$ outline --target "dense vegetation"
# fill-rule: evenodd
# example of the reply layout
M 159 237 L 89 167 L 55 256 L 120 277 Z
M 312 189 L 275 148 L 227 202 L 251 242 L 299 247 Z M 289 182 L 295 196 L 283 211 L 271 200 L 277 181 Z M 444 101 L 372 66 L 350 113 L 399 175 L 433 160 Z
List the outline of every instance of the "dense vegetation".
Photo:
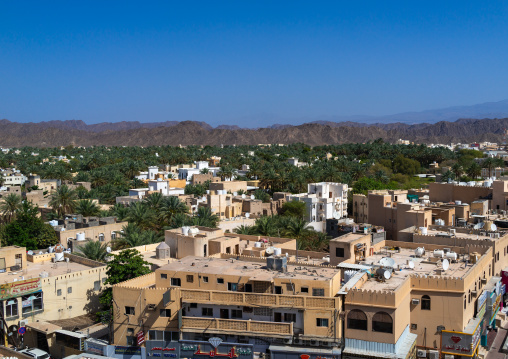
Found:
M 115 197 L 128 194 L 129 189 L 145 186 L 134 177 L 141 171 L 146 171 L 148 166 L 185 164 L 208 159 L 212 156 L 221 156 L 219 177 L 226 178 L 234 176 L 244 163 L 250 167 L 247 175 L 238 180 L 259 179 L 261 189 L 255 192 L 255 197 L 267 202 L 273 192 L 280 191 L 299 193 L 307 190 L 307 183 L 324 181 L 348 183 L 355 193 L 366 193 L 371 189 L 388 189 L 420 187 L 430 180 L 413 177 L 417 173 L 426 172 L 432 162 L 436 162 L 443 166 L 449 166 L 451 170 L 444 174 L 444 178 L 467 180 L 479 178 L 482 166 L 491 170 L 501 163 L 495 159 L 477 159 L 483 156 L 481 152 L 469 150 L 454 151 L 444 148 L 430 148 L 425 145 L 392 145 L 379 140 L 364 144 L 347 144 L 310 147 L 304 144 L 294 144 L 286 146 L 242 146 L 206 147 L 192 146 L 184 148 L 166 146 L 162 147 L 102 147 L 80 148 L 70 146 L 63 148 L 36 148 L 26 147 L 0 154 L 0 168 L 15 167 L 27 176 L 33 173 L 39 174 L 42 178 L 91 182 L 91 191 L 81 187 L 73 191 L 62 185 L 53 196 L 50 204 L 54 211 L 48 218 L 60 218 L 66 213 L 73 212 L 85 215 L 115 215 L 120 220 L 127 220 L 129 224 L 115 245 L 118 249 L 160 241 L 164 229 L 190 225 L 217 226 L 218 218 L 204 208 L 191 215 L 187 214 L 188 208 L 178 198 L 153 195 L 128 207 L 115 204 Z M 301 236 L 301 248 L 314 249 L 323 248 L 324 239 L 309 231 L 299 214 L 289 211 L 289 216 L 259 219 L 252 228 L 239 228 L 250 233 L 291 236 Z M 0 231 L 3 243 L 7 244 L 13 241 L 12 233 L 19 233 L 20 238 L 29 236 L 19 229 L 19 221 L 27 219 L 22 214 L 21 197 L 9 194 L 0 204 L 0 210 L 4 224 Z M 186 186 L 185 193 L 201 196 L 206 193 L 206 185 Z M 31 242 L 30 247 L 42 247 L 51 242 L 51 238 L 43 237 Z M 305 164 L 299 168 L 287 162 L 292 156 Z M 115 205 L 108 211 L 101 211 L 95 200 L 102 204 Z M 101 259 L 102 248 L 89 248 L 90 252 Z M 68 161 L 59 160 L 60 156 L 66 157 Z

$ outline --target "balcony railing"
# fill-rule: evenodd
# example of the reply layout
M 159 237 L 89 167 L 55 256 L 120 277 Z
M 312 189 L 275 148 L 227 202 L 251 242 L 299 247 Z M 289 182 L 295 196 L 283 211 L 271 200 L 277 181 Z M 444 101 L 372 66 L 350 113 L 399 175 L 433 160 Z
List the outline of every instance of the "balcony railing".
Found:
M 193 332 L 198 331 L 210 333 L 235 333 L 245 335 L 245 333 L 249 333 L 249 335 L 255 335 L 264 336 L 268 335 L 285 336 L 293 336 L 293 323 L 284 323 L 268 322 L 245 320 L 220 319 L 216 318 L 182 317 L 182 323 L 181 330 Z
M 218 304 L 221 303 L 245 306 L 253 305 L 258 306 L 294 308 L 299 308 L 303 309 L 307 308 L 336 309 L 336 298 L 305 296 L 294 296 L 256 293 L 234 292 L 212 291 L 180 289 L 182 302 L 197 302 Z

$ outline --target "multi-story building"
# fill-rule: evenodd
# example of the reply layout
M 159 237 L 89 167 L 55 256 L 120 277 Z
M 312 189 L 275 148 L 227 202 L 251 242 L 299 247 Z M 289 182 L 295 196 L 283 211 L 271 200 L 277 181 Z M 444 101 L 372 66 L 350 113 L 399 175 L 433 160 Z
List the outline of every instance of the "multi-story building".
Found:
M 306 211 L 305 220 L 309 222 L 311 226 L 320 231 L 324 231 L 326 219 L 333 218 L 337 219 L 347 217 L 348 185 L 344 184 L 328 182 L 322 182 L 318 183 L 312 183 L 308 184 L 308 193 L 295 194 L 295 195 L 288 194 L 286 198 L 289 201 L 299 201 L 304 202 Z
M 0 176 L 3 178 L 4 182 L 4 186 L 20 186 L 24 184 L 26 180 L 26 176 L 25 176 L 21 173 L 18 171 L 14 171 L 9 170 L 1 172 L 0 171 Z
M 285 257 L 251 261 L 244 257 L 237 259 L 203 258 L 190 256 L 157 269 L 154 273 L 115 285 L 112 290 L 116 305 L 114 309 L 114 344 L 123 346 L 135 344 L 137 336 L 148 334 L 146 343 L 147 353 L 160 353 L 173 351 L 182 358 L 191 358 L 197 355 L 213 355 L 246 358 L 270 353 L 274 359 L 287 357 L 288 353 L 304 353 L 314 356 L 337 358 L 340 354 L 342 327 L 340 323 L 342 301 L 337 294 L 341 284 L 340 271 L 335 268 L 318 266 L 287 264 Z
M 24 247 L 11 246 L 0 249 L 0 293 L 1 307 L 0 314 L 1 318 L 0 333 L 3 338 L 8 338 L 10 344 L 19 344 L 19 338 L 17 334 L 12 332 L 12 325 L 19 326 L 24 323 L 42 320 L 52 320 L 67 319 L 86 314 L 91 314 L 99 310 L 100 304 L 98 300 L 106 278 L 106 264 L 62 252 L 58 253 L 28 254 Z

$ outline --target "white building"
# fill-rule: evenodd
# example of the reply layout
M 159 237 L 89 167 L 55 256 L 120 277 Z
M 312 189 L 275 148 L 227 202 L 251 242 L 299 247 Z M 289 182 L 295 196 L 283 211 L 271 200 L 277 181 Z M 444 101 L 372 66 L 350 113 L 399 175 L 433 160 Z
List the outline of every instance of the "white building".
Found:
M 169 181 L 167 180 L 163 180 L 159 178 L 158 180 L 150 180 L 148 183 L 149 187 L 149 191 L 159 192 L 160 193 L 164 196 L 177 196 L 181 194 L 183 195 L 185 191 L 184 188 L 179 188 L 169 187 Z
M 346 184 L 326 182 L 308 184 L 308 193 L 304 193 L 286 196 L 287 201 L 300 201 L 306 203 L 306 215 L 305 220 L 308 221 L 313 228 L 322 232 L 325 228 L 326 219 L 338 219 L 347 217 L 348 185 Z
M 18 172 L 12 172 L 8 171 L 10 172 L 5 172 L 1 174 L 0 175 L 3 177 L 4 181 L 4 186 L 20 186 L 24 184 L 27 179 L 24 175 Z

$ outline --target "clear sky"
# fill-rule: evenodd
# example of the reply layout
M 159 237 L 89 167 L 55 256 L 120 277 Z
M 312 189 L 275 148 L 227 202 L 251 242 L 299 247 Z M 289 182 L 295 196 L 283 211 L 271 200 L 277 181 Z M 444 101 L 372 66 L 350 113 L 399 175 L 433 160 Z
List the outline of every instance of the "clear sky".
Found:
M 247 127 L 255 126 L 253 119 L 287 119 L 343 115 L 380 115 L 508 99 L 508 2 L 504 1 L 305 1 L 142 1 L 0 1 L 0 117 L 19 122 L 78 119 L 90 123 L 108 121 L 137 120 L 142 122 L 196 120 L 213 124 L 236 124 Z

